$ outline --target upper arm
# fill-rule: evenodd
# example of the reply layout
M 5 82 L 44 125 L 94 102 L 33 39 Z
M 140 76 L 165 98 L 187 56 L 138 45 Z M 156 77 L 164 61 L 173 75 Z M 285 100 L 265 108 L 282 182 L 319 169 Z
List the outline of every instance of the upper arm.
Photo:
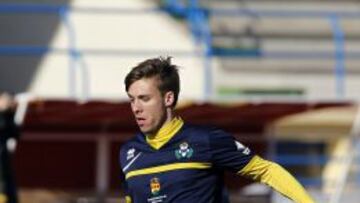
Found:
M 254 155 L 250 149 L 238 141 L 231 135 L 223 131 L 219 130 L 214 130 L 209 138 L 209 142 L 211 150 L 212 156 L 212 161 L 215 167 L 223 168 L 231 171 L 236 172 L 242 169 L 246 165 L 247 165 Z

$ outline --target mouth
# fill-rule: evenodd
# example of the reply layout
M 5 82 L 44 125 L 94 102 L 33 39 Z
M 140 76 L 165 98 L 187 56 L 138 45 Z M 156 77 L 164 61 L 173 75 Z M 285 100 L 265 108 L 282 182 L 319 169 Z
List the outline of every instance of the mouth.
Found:
M 136 117 L 136 121 L 137 123 L 140 127 L 144 126 L 146 119 L 142 117 Z

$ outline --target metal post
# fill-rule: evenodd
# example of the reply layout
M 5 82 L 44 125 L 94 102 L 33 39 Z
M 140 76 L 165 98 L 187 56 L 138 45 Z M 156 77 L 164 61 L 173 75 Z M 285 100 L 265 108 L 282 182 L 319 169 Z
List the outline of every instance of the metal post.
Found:
M 82 83 L 81 82 L 82 89 L 81 100 L 87 100 L 89 96 L 89 85 L 90 87 L 89 80 L 89 75 L 87 67 L 84 60 L 81 55 L 79 51 L 76 47 L 76 37 L 75 30 L 70 21 L 69 14 L 69 8 L 64 6 L 65 7 L 61 7 L 60 11 L 60 15 L 68 33 L 68 37 L 69 57 L 69 93 L 71 97 L 76 98 L 77 92 L 77 87 L 76 74 L 77 70 L 82 72 L 81 73 Z M 79 68 L 77 68 L 77 65 L 79 65 Z
M 69 22 L 69 11 L 68 7 L 64 6 L 59 9 L 59 14 L 65 27 L 68 32 L 68 40 L 69 53 L 68 51 L 69 57 L 69 82 L 68 89 L 70 97 L 75 98 L 76 94 L 76 69 L 75 71 L 76 65 L 76 56 L 74 48 L 75 41 L 71 26 Z
M 88 100 L 90 96 L 90 75 L 88 67 L 84 59 L 80 53 L 78 52 L 79 57 L 78 58 L 80 65 L 80 69 L 82 72 L 82 98 L 80 98 L 84 101 Z
M 96 190 L 98 195 L 97 200 L 98 198 L 98 202 L 105 202 L 106 193 L 107 193 L 109 187 L 108 182 L 109 184 L 109 153 L 110 145 L 109 138 L 105 135 L 107 134 L 100 134 L 97 140 L 97 144 L 96 171 Z
M 188 0 L 189 8 L 188 19 L 190 26 L 190 28 L 195 38 L 195 43 L 199 44 L 203 46 L 203 53 L 204 75 L 204 101 L 211 99 L 213 95 L 212 94 L 213 85 L 212 82 L 212 65 L 211 67 L 212 59 L 212 50 L 211 46 L 212 42 L 211 31 L 209 27 L 207 17 L 203 9 L 200 9 L 198 0 Z
M 333 37 L 335 48 L 335 64 L 334 71 L 336 79 L 336 95 L 338 99 L 343 99 L 345 96 L 345 78 L 346 74 L 345 69 L 345 37 L 343 31 L 339 22 L 339 17 L 335 14 L 334 14 L 329 17 L 332 28 L 333 33 Z

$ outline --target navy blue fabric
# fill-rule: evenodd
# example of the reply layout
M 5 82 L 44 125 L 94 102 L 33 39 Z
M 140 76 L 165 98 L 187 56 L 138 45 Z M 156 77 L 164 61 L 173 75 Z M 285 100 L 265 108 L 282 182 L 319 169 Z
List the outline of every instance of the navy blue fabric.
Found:
M 242 169 L 251 159 L 254 155 L 247 147 L 235 143 L 233 136 L 218 129 L 206 127 L 184 124 L 177 134 L 167 143 L 158 150 L 152 148 L 146 143 L 145 136 L 140 133 L 122 147 L 120 151 L 120 164 L 125 175 L 132 171 L 147 168 L 171 164 L 192 162 L 203 163 L 210 163 L 212 167 L 205 169 L 180 169 L 157 173 L 129 177 L 126 181 L 127 189 L 127 193 L 132 199 L 134 203 L 168 203 L 172 202 L 181 203 L 225 203 L 229 202 L 223 183 L 223 176 L 224 170 L 228 170 L 236 172 Z M 176 154 L 182 143 L 186 143 L 188 151 L 179 158 Z M 151 181 L 156 180 L 160 188 L 155 193 L 151 191 Z

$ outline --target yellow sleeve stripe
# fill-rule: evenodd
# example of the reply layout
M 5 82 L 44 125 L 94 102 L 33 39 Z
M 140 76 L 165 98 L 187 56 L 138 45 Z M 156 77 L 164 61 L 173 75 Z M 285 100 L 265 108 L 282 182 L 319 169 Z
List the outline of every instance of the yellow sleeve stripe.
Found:
M 246 176 L 252 179 L 266 184 L 270 186 L 280 193 L 298 203 L 312 203 L 314 202 L 311 197 L 310 197 L 302 186 L 294 177 L 278 164 L 263 159 L 258 156 L 254 156 L 250 162 L 241 170 L 237 173 Z
M 207 169 L 211 167 L 212 166 L 211 163 L 191 162 L 187 162 L 185 163 L 179 163 L 169 164 L 153 167 L 146 168 L 137 170 L 131 171 L 126 174 L 125 178 L 128 179 L 135 176 L 146 175 L 151 174 L 164 172 L 176 170 L 191 169 Z
M 6 203 L 7 201 L 7 196 L 4 194 L 0 193 L 0 203 Z
M 259 168 L 264 168 L 269 167 L 268 163 L 266 162 L 258 156 L 256 154 L 250 161 L 243 169 L 237 172 L 238 174 L 242 175 L 249 176 L 253 179 L 258 177 Z
M 129 196 L 125 196 L 125 203 L 132 203 L 131 197 Z

